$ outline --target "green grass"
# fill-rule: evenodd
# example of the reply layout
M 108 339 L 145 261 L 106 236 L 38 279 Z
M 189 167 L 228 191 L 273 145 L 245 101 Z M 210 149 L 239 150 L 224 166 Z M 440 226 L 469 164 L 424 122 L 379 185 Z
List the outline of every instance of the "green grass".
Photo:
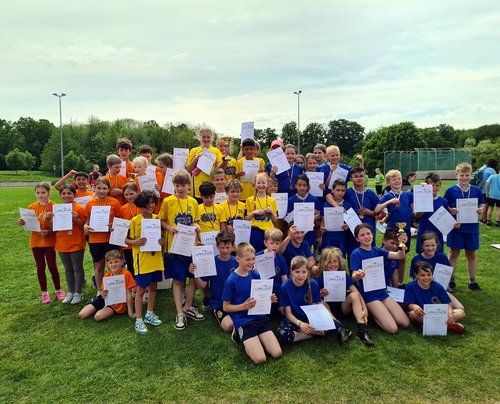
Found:
M 384 334 L 370 324 L 370 331 L 376 343 L 373 349 L 366 348 L 355 338 L 340 348 L 335 339 L 316 339 L 284 348 L 284 357 L 258 367 L 251 364 L 240 346 L 233 344 L 210 317 L 198 324 L 191 321 L 184 332 L 174 331 L 174 309 L 171 291 L 159 292 L 156 311 L 165 324 L 152 330 L 148 336 L 137 336 L 131 319 L 121 316 L 99 324 L 92 320 L 80 321 L 77 316 L 79 308 L 55 303 L 41 306 L 35 267 L 28 245 L 29 235 L 15 224 L 19 206 L 25 206 L 35 199 L 31 188 L 0 189 L 0 265 L 1 271 L 0 294 L 0 402 L 158 402 L 162 401 L 249 402 L 400 402 L 461 401 L 476 402 L 497 401 L 500 396 L 498 380 L 499 369 L 498 266 L 500 251 L 492 248 L 488 244 L 500 242 L 500 229 L 481 226 L 481 249 L 478 254 L 478 279 L 485 292 L 476 294 L 467 290 L 464 257 L 459 261 L 457 298 L 464 304 L 467 314 L 465 335 L 444 337 L 422 337 L 417 329 L 404 330 L 393 336 Z M 90 254 L 86 253 L 86 273 L 90 280 L 91 272 Z M 87 298 L 95 292 L 86 284 L 85 291 Z M 347 320 L 347 326 L 354 329 L 354 323 Z
M 50 172 L 36 171 L 27 171 L 21 170 L 17 171 L 2 170 L 0 173 L 0 182 L 11 182 L 26 181 L 35 182 L 48 181 L 53 183 L 61 177 Z

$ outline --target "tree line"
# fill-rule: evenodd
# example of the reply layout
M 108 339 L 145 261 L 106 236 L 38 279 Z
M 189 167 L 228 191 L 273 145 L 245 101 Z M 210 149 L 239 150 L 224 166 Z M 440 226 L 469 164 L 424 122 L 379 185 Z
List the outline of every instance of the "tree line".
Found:
M 468 148 L 472 150 L 473 165 L 478 167 L 491 157 L 500 159 L 500 124 L 485 125 L 471 129 L 456 129 L 449 125 L 445 124 L 429 128 L 417 128 L 413 122 L 403 122 L 369 131 L 355 121 L 339 119 L 323 123 L 313 122 L 308 124 L 299 135 L 296 122 L 289 122 L 283 125 L 280 132 L 274 128 L 255 128 L 255 138 L 262 146 L 262 155 L 269 149 L 271 141 L 279 137 L 286 143 L 299 144 L 301 152 L 310 152 L 317 143 L 338 145 L 343 154 L 342 162 L 354 164 L 354 157 L 359 153 L 363 154 L 369 173 L 373 174 L 375 167 L 383 167 L 384 152 L 420 148 Z M 65 168 L 90 171 L 93 163 L 104 167 L 106 155 L 114 152 L 117 138 L 124 137 L 129 138 L 136 147 L 147 143 L 158 153 L 172 151 L 173 147 L 191 148 L 198 145 L 197 133 L 199 126 L 186 123 L 160 125 L 153 120 L 145 122 L 131 119 L 119 119 L 108 122 L 92 116 L 85 122 L 71 122 L 63 125 L 63 150 L 65 154 Z M 45 119 L 36 120 L 29 117 L 21 117 L 15 122 L 0 119 L 0 169 L 29 169 L 60 172 L 60 138 L 59 127 Z M 233 136 L 234 154 L 238 153 L 240 141 L 238 133 L 226 134 Z M 226 135 L 215 131 L 216 137 Z

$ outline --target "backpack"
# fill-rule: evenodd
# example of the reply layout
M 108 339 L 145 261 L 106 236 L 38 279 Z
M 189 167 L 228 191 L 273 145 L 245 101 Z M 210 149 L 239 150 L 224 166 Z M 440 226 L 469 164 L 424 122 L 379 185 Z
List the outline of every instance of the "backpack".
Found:
M 472 176 L 470 183 L 472 185 L 479 186 L 477 187 L 482 187 L 483 177 L 484 171 L 486 167 L 487 166 L 482 166 L 482 167 L 475 171 Z

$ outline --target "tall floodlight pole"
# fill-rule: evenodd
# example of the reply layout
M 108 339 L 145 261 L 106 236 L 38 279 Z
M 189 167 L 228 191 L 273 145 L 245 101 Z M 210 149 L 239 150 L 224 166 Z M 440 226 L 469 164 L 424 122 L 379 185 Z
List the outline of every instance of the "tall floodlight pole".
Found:
M 293 93 L 297 95 L 297 115 L 298 113 L 297 121 L 298 139 L 298 154 L 300 154 L 300 95 L 302 92 L 302 90 L 298 90 Z
M 63 143 L 62 122 L 62 107 L 61 98 L 67 95 L 64 93 L 53 93 L 53 95 L 59 98 L 60 121 L 60 139 L 61 159 L 61 175 L 63 178 L 64 174 L 64 160 Z

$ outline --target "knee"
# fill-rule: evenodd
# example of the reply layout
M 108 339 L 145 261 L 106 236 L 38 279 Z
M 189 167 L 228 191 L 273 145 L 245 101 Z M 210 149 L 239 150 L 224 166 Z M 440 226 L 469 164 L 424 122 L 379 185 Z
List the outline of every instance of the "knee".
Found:
M 266 362 L 266 358 L 265 354 L 260 355 L 260 354 L 252 358 L 252 360 L 255 365 L 259 365 L 264 363 Z
M 84 319 L 87 317 L 84 313 L 83 309 L 82 311 L 79 312 L 79 318 L 83 320 Z
M 291 325 L 292 324 L 281 324 L 278 328 L 276 333 L 279 343 L 284 345 L 293 343 L 295 338 L 295 334 Z
M 278 349 L 274 352 L 270 353 L 273 359 L 277 359 L 282 357 L 282 351 L 280 347 L 279 349 Z
M 384 326 L 384 331 L 390 334 L 396 334 L 398 332 L 398 328 L 397 324 L 390 324 L 392 325 L 388 325 Z
M 99 312 L 94 315 L 94 320 L 98 322 L 103 321 L 105 319 L 104 316 L 102 316 Z

